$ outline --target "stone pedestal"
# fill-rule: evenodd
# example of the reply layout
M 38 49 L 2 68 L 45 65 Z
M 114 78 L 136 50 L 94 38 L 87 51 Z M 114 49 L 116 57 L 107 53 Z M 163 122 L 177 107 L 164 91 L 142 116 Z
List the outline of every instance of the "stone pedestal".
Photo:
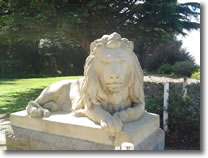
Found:
M 72 114 L 56 113 L 52 114 L 49 118 L 32 118 L 26 114 L 26 111 L 22 111 L 11 114 L 10 118 L 11 124 L 11 129 L 8 129 L 6 133 L 6 141 L 8 150 L 115 150 L 115 146 L 120 146 L 124 142 L 129 142 L 134 144 L 134 150 L 164 150 L 164 132 L 159 127 L 159 116 L 155 114 L 145 112 L 143 116 L 138 120 L 131 122 L 125 124 L 123 130 L 116 135 L 115 136 L 111 136 L 103 130 L 101 129 L 100 125 L 95 124 L 94 122 L 85 117 L 78 118 L 71 115 Z

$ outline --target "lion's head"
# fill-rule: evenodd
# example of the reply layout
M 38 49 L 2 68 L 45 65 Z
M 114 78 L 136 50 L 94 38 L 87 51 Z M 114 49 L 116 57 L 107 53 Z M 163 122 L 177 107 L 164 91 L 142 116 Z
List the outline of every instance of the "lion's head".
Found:
M 134 47 L 133 42 L 121 37 L 118 33 L 113 33 L 109 35 L 104 35 L 102 38 L 98 39 L 91 43 L 90 48 L 90 54 L 86 60 L 84 71 L 84 82 L 82 86 L 81 93 L 81 100 L 80 104 L 90 107 L 92 105 L 102 105 L 107 110 L 114 111 L 119 110 L 119 107 L 113 110 L 107 108 L 112 108 L 111 106 L 107 107 L 109 104 L 115 106 L 122 104 L 123 108 L 125 108 L 134 104 L 144 104 L 143 79 L 143 73 L 139 62 L 134 52 L 133 51 Z

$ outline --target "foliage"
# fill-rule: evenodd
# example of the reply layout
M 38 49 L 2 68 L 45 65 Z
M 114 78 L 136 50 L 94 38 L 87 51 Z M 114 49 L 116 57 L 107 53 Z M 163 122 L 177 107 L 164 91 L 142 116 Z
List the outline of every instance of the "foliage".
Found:
M 66 77 L 60 77 L 40 78 L 20 79 L 0 79 L 0 113 L 9 114 L 17 111 L 24 110 L 26 106 L 29 101 L 34 99 L 38 96 L 39 96 L 42 90 L 51 84 L 57 81 L 68 79 L 72 79 L 70 80 L 76 79 L 82 77 L 80 76 L 68 76 Z
M 48 72 L 52 69 L 51 66 L 54 66 L 54 70 L 56 70 L 55 74 L 58 74 L 56 73 L 58 70 L 60 76 L 61 75 L 81 75 L 83 74 L 83 70 L 85 59 L 87 56 L 83 49 L 78 46 L 73 42 L 67 39 L 63 39 L 59 38 L 55 37 L 57 38 L 51 38 L 49 39 L 50 43 L 49 46 L 46 42 L 46 44 L 43 43 L 41 47 L 42 48 L 39 48 L 41 56 L 42 56 L 43 60 L 48 61 L 48 65 L 45 66 L 45 71 L 49 71 Z
M 184 49 L 181 49 L 181 47 L 182 43 L 177 41 L 173 41 L 171 42 L 165 43 L 155 47 L 152 51 L 152 52 L 153 53 L 148 55 L 146 61 L 147 59 L 145 66 L 148 71 L 154 71 L 158 69 L 161 65 L 167 64 L 174 65 L 176 62 L 181 61 L 187 61 L 194 62 L 194 60 L 192 56 Z
M 183 96 L 182 91 L 182 83 L 170 83 L 168 113 L 168 122 L 169 132 L 166 133 L 166 148 L 177 149 L 181 150 L 186 149 L 200 149 L 200 84 L 191 84 L 187 86 L 188 91 L 187 96 L 184 100 L 182 97 Z M 156 83 L 150 83 L 144 82 L 145 98 L 145 107 L 148 112 L 156 113 L 160 115 L 160 127 L 163 128 L 163 85 Z
M 145 102 L 145 107 L 148 112 L 150 112 L 154 113 L 159 114 L 161 119 L 160 120 L 160 125 L 162 129 L 162 125 L 163 109 L 163 84 L 161 83 L 148 82 L 144 82 L 144 86 Z
M 43 39 L 40 41 L 34 42 L 29 40 L 25 41 L 16 42 L 11 45 L 8 54 L 7 52 L 7 57 L 4 62 L 5 62 L 4 71 L 6 72 L 4 77 L 17 77 L 15 78 L 36 77 L 57 76 L 64 75 L 62 76 L 71 75 L 83 75 L 83 70 L 84 62 L 87 54 L 83 52 L 84 50 L 77 46 L 69 40 L 65 40 L 57 37 L 55 38 L 50 38 L 49 43 L 45 42 L 48 41 Z M 0 68 L 2 66 L 0 63 Z
M 12 31 L 10 35 L 14 34 L 20 39 L 39 39 L 55 33 L 60 34 L 66 37 L 69 37 L 87 50 L 89 50 L 89 42 L 97 38 L 106 33 L 111 33 L 114 31 L 118 31 L 128 37 L 134 35 L 151 38 L 153 40 L 164 38 L 170 34 L 181 34 L 185 35 L 184 30 L 199 29 L 199 23 L 190 21 L 191 16 L 196 19 L 199 14 L 198 10 L 200 7 L 199 3 L 188 3 L 180 4 L 175 0 L 168 0 L 164 1 L 158 0 L 145 0 L 147 1 L 139 0 L 125 0 L 121 1 L 115 0 L 102 0 L 98 1 L 94 0 L 84 0 L 80 1 L 74 0 L 17 0 L 1 0 L 1 17 L 6 17 L 5 22 L 13 24 L 8 28 Z
M 9 53 L 11 52 L 10 48 L 15 42 L 28 41 L 38 42 L 42 39 L 50 39 L 56 37 L 67 39 L 79 45 L 84 48 L 85 52 L 89 52 L 89 46 L 91 42 L 104 34 L 108 34 L 115 31 L 120 33 L 123 37 L 127 37 L 135 42 L 135 51 L 140 59 L 143 67 L 145 59 L 148 58 L 151 53 L 151 49 L 161 43 L 173 40 L 174 36 L 178 34 L 185 35 L 185 30 L 199 29 L 199 23 L 190 21 L 194 18 L 196 21 L 199 14 L 200 7 L 199 3 L 188 3 L 180 4 L 175 0 L 168 0 L 164 1 L 158 0 L 125 0 L 121 1 L 115 0 L 102 0 L 98 1 L 94 0 L 81 0 L 83 1 L 72 0 L 0 0 L 0 48 L 6 45 L 7 49 L 0 49 L 1 61 L 1 76 L 5 75 L 6 58 L 10 58 Z M 51 56 L 49 65 L 61 61 L 56 61 L 55 55 L 53 53 L 53 60 Z M 9 60 L 14 62 L 13 65 L 17 65 L 19 61 Z M 59 69 L 57 66 L 55 69 Z
M 148 112 L 156 113 L 156 114 L 160 115 L 160 127 L 162 127 L 163 123 L 163 119 L 162 121 L 163 115 L 163 102 L 162 97 L 158 98 L 159 97 L 156 97 L 152 96 L 154 97 L 146 96 L 145 97 L 145 107 Z
M 176 86 L 171 85 L 170 92 L 168 111 L 169 111 L 169 122 L 168 120 L 169 127 L 169 131 L 167 134 L 167 142 L 168 146 L 175 146 L 175 148 L 177 143 L 177 149 L 187 148 L 187 149 L 191 148 L 195 148 L 199 149 L 200 147 L 200 85 L 192 84 L 193 85 L 188 85 L 187 90 L 188 88 L 188 93 L 186 97 L 182 99 L 182 91 L 178 91 L 178 87 Z
M 192 73 L 197 67 L 193 62 L 187 61 L 183 61 L 179 62 L 176 62 L 174 66 L 173 65 L 173 70 L 176 75 L 178 75 L 190 77 Z
M 158 73 L 163 74 L 171 74 L 173 71 L 173 66 L 169 64 L 163 64 L 165 65 L 161 65 L 157 70 Z
M 193 78 L 199 80 L 200 80 L 200 68 L 199 68 L 191 74 L 191 78 Z

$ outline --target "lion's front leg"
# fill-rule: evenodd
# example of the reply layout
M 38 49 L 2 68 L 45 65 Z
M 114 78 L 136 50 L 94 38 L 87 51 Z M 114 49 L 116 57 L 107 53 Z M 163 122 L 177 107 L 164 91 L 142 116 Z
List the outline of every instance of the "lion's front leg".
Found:
M 128 108 L 119 112 L 117 112 L 113 115 L 119 118 L 124 123 L 135 120 L 139 119 L 143 114 L 144 112 L 144 105 L 136 104 L 138 105 L 136 105 L 133 107 Z
M 114 134 L 122 130 L 123 124 L 121 120 L 116 116 L 112 116 L 110 113 L 103 109 L 101 108 L 103 107 L 98 106 L 94 106 L 89 109 L 85 109 L 84 111 L 88 118 L 100 124 L 103 129 L 110 133 L 112 134 L 110 135 L 116 135 Z

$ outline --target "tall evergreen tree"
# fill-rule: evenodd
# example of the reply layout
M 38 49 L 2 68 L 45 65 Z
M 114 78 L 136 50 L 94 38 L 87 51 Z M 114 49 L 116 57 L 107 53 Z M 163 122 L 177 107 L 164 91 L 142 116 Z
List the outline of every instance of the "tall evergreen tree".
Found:
M 185 35 L 185 30 L 198 29 L 199 27 L 199 23 L 191 21 L 191 18 L 196 18 L 200 14 L 197 11 L 201 5 L 197 3 L 190 3 L 180 4 L 175 0 L 98 0 L 32 0 L 9 0 L 11 1 L 1 0 L 1 3 L 4 2 L 7 8 L 2 9 L 1 17 L 9 14 L 15 25 L 13 25 L 12 31 L 20 33 L 19 38 L 39 38 L 56 33 L 62 36 L 68 37 L 76 42 L 86 50 L 89 51 L 89 43 L 93 40 L 99 37 L 105 33 L 109 33 L 116 31 L 128 37 L 129 36 L 134 37 L 136 40 L 138 35 L 145 38 L 159 39 L 166 38 L 175 34 L 181 34 Z
M 134 41 L 136 49 L 140 57 L 145 56 L 149 48 L 157 45 L 162 42 L 174 39 L 175 35 L 181 34 L 184 35 L 186 30 L 199 29 L 200 25 L 199 22 L 193 22 L 192 19 L 196 19 L 199 15 L 200 3 L 188 3 L 180 4 L 176 0 L 98 0 L 20 0 L 0 0 L 0 46 L 1 70 L 3 73 L 4 62 L 8 52 L 9 45 L 15 41 L 28 40 L 39 40 L 42 38 L 49 38 L 53 36 L 72 40 L 78 44 L 88 52 L 90 43 L 104 34 L 108 34 L 115 31 L 120 33 L 121 35 Z

